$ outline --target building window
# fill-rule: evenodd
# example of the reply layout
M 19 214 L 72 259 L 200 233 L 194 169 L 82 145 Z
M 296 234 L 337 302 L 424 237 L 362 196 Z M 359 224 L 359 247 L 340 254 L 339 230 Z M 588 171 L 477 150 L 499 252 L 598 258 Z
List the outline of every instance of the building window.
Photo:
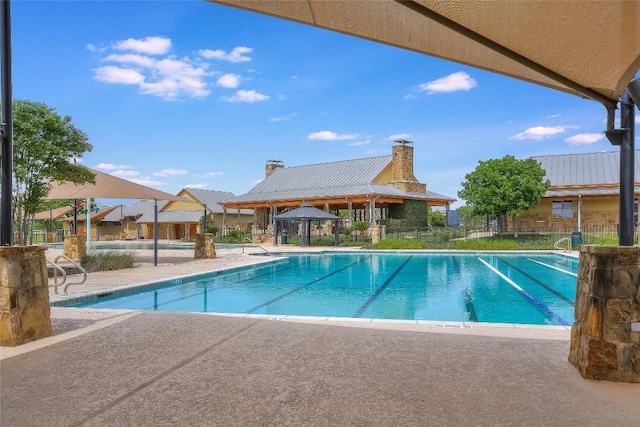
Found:
M 552 201 L 552 218 L 573 218 L 573 201 Z

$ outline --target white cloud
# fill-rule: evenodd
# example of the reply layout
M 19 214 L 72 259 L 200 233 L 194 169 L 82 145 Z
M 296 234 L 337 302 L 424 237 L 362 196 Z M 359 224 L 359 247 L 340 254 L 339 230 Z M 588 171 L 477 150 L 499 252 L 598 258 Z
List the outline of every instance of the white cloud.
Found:
M 107 170 L 131 169 L 134 167 L 130 165 L 120 165 L 108 163 L 100 163 L 95 166 L 96 169 Z
M 401 140 L 407 140 L 411 138 L 411 135 L 409 134 L 403 133 L 401 134 L 397 134 L 391 135 L 385 139 L 392 141 Z
M 270 122 L 274 122 L 287 121 L 292 119 L 297 116 L 297 113 L 292 113 L 288 115 L 280 117 L 274 117 L 269 119 Z
M 170 49 L 172 44 L 170 39 L 162 37 L 147 37 L 144 39 L 130 39 L 119 41 L 113 44 L 113 48 L 117 50 L 128 50 L 138 52 L 149 55 L 159 55 L 166 54 Z
M 174 169 L 168 168 L 170 169 L 164 169 L 160 171 L 156 172 L 153 173 L 154 176 L 161 177 L 171 177 L 176 176 L 185 175 L 189 172 L 188 171 L 184 169 Z
M 413 100 L 417 99 L 417 96 L 412 94 L 408 94 L 404 96 L 404 99 L 407 100 Z
M 565 132 L 568 127 L 566 126 L 555 126 L 551 127 L 539 126 L 529 128 L 524 131 L 513 136 L 509 139 L 524 140 L 528 139 L 535 140 L 541 140 L 545 138 Z
M 429 94 L 441 93 L 445 93 L 463 90 L 469 90 L 478 85 L 477 82 L 470 77 L 466 72 L 456 72 L 445 77 L 432 81 L 424 83 L 418 86 L 419 90 L 425 91 Z
M 564 140 L 571 145 L 587 145 L 592 144 L 601 140 L 606 136 L 600 133 L 586 133 L 584 134 L 580 134 L 572 136 Z
M 107 66 L 94 69 L 95 75 L 95 79 L 106 83 L 125 84 L 130 84 L 139 85 L 143 83 L 145 79 L 145 76 L 136 70 L 114 66 Z
M 367 145 L 371 142 L 370 141 L 368 138 L 367 140 L 357 141 L 351 142 L 346 145 L 350 146 L 358 146 Z
M 635 117 L 635 121 L 636 123 L 640 123 L 640 115 L 636 115 Z
M 223 97 L 223 99 L 229 102 L 244 102 L 251 103 L 263 101 L 268 100 L 270 96 L 262 94 L 253 90 L 238 90 L 234 96 L 228 97 Z
M 320 131 L 318 132 L 312 133 L 308 135 L 308 139 L 313 140 L 345 140 L 357 138 L 359 136 L 356 134 L 338 134 L 332 131 Z
M 136 53 L 112 53 L 99 51 L 104 54 L 99 60 L 107 64 L 93 70 L 95 79 L 102 82 L 112 84 L 125 84 L 138 86 L 140 93 L 164 98 L 168 100 L 173 100 L 183 97 L 201 98 L 210 95 L 206 78 L 212 75 L 208 70 L 209 64 L 191 60 L 188 56 L 178 59 L 168 54 L 171 46 L 171 39 L 153 37 L 140 40 L 130 39 L 113 44 L 110 49 L 125 50 L 131 50 Z M 88 48 L 96 53 L 96 48 L 89 44 Z
M 244 47 L 235 47 L 230 53 L 228 53 L 222 50 L 213 50 L 207 49 L 199 50 L 198 53 L 206 59 L 215 59 L 227 61 L 235 63 L 242 62 L 246 62 L 251 61 L 251 57 L 244 55 L 252 52 L 254 50 L 252 48 Z
M 199 174 L 201 175 L 194 174 L 195 177 L 202 178 L 209 178 L 219 176 L 221 176 L 225 174 L 222 172 L 212 171 L 204 174 Z
M 235 88 L 239 86 L 241 80 L 240 76 L 235 74 L 229 73 L 230 74 L 225 74 L 218 79 L 217 81 L 217 85 L 222 87 L 229 88 Z
M 183 187 L 188 188 L 192 188 L 199 189 L 203 189 L 207 187 L 207 184 L 188 184 Z

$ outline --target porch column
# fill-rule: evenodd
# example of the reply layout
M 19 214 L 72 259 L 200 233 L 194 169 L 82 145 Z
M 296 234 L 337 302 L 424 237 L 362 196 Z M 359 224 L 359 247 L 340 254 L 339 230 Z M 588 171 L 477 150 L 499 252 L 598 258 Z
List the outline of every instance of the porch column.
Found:
M 222 223 L 222 227 L 225 231 L 227 227 L 227 211 L 226 207 L 223 206 L 223 212 Z
M 240 212 L 240 208 L 237 208 L 236 222 L 237 223 L 235 224 L 239 226 L 241 222 Z
M 575 305 L 575 321 L 571 329 L 571 340 L 569 360 L 584 378 L 635 383 L 640 383 L 640 306 L 637 299 L 640 294 L 640 247 L 580 245 L 580 264 Z
M 352 199 L 348 199 L 348 213 L 347 217 L 350 225 L 351 224 L 353 223 L 353 214 L 352 203 Z

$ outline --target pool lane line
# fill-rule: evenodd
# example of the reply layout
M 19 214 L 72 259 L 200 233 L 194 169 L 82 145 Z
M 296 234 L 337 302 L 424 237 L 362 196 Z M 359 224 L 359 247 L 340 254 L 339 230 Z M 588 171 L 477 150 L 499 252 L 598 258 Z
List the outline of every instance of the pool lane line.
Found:
M 553 319 L 558 323 L 563 326 L 571 326 L 566 321 L 555 313 L 548 307 L 534 297 L 521 287 L 498 270 L 482 259 L 478 258 L 485 265 L 508 283 L 517 290 L 523 295 L 533 304 L 542 311 Z
M 209 279 L 201 279 L 194 282 L 188 282 L 177 285 L 170 285 L 157 289 L 153 290 L 154 294 L 154 304 L 145 308 L 137 308 L 137 310 L 154 311 L 158 311 L 158 307 L 180 301 L 200 296 L 208 292 L 211 292 L 222 289 L 230 288 L 240 283 L 250 281 L 261 277 L 268 276 L 275 272 L 270 272 L 265 273 L 245 279 L 236 281 L 216 287 L 213 287 L 204 291 L 197 292 L 177 298 L 165 301 L 161 303 L 157 303 L 157 297 L 156 292 L 177 286 L 180 287 L 195 285 L 196 286 L 211 282 L 212 283 L 224 275 L 225 274 L 213 276 Z M 278 269 L 275 273 L 278 273 L 286 270 L 295 268 L 303 265 L 310 264 L 314 262 L 318 262 L 330 256 L 331 255 L 326 255 L 313 260 L 307 261 L 291 266 L 287 266 L 286 268 Z M 274 265 L 264 266 L 264 268 L 270 268 Z M 151 290 L 142 293 L 153 292 Z M 232 274 L 236 274 L 240 272 L 229 273 Z M 131 294 L 136 296 L 136 293 Z
M 366 260 L 370 260 L 372 258 L 372 254 L 348 265 L 330 273 L 324 276 L 314 280 L 308 283 L 297 287 L 265 302 L 256 306 L 251 309 L 243 312 L 247 314 L 252 313 L 266 306 L 282 299 L 307 287 L 323 280 L 342 271 L 350 268 Z
M 575 267 L 572 265 L 567 265 L 567 264 L 560 261 L 557 261 L 553 259 L 549 260 L 545 259 L 545 261 L 551 263 L 549 264 L 554 264 L 561 267 L 564 267 L 572 271 L 575 270 L 576 272 L 578 268 L 577 264 Z M 556 257 L 558 256 L 560 255 L 556 255 Z
M 575 277 L 579 276 L 575 273 L 565 270 L 562 269 L 548 264 L 540 262 L 530 258 L 524 258 L 530 261 L 541 265 L 550 268 Z
M 574 306 L 575 301 L 567 297 L 551 287 L 545 284 L 539 280 L 522 270 L 510 263 L 499 257 L 495 258 L 517 271 L 529 279 L 555 295 L 570 305 Z
M 464 288 L 461 293 L 465 304 L 465 310 L 467 311 L 470 321 L 476 322 L 478 321 L 477 314 L 470 295 L 468 289 Z M 455 272 L 459 275 L 461 274 L 461 270 L 457 259 L 455 256 L 451 256 L 451 257 Z
M 372 295 L 371 294 L 365 303 L 364 303 L 352 317 L 359 318 L 367 309 L 380 294 L 406 265 L 413 257 L 412 255 L 402 263 Z

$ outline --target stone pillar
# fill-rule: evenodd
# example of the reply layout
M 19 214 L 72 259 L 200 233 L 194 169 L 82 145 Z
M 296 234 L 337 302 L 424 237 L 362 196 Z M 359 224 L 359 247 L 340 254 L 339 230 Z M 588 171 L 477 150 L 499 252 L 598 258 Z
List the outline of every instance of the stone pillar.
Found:
M 56 241 L 57 237 L 56 232 L 47 232 L 47 243 L 56 243 Z
M 79 261 L 82 257 L 86 255 L 86 236 L 82 235 L 70 235 L 65 237 L 64 241 L 64 245 L 63 254 L 73 260 Z
M 203 234 L 199 233 L 201 234 L 196 234 L 195 241 L 194 259 L 212 259 L 216 258 L 215 245 L 215 239 L 213 233 L 207 233 Z
M 385 239 L 386 235 L 386 226 L 382 225 L 371 225 L 371 232 L 372 244 L 376 244 Z
M 640 330 L 632 331 L 632 323 L 640 322 L 640 247 L 580 245 L 580 263 L 575 306 L 575 321 L 572 327 L 569 360 L 584 378 L 591 379 L 640 383 Z
M 46 248 L 38 246 L 21 246 L 19 247 L 6 247 L 0 248 L 0 346 L 15 346 L 51 335 L 51 327 L 47 270 L 44 252 Z

